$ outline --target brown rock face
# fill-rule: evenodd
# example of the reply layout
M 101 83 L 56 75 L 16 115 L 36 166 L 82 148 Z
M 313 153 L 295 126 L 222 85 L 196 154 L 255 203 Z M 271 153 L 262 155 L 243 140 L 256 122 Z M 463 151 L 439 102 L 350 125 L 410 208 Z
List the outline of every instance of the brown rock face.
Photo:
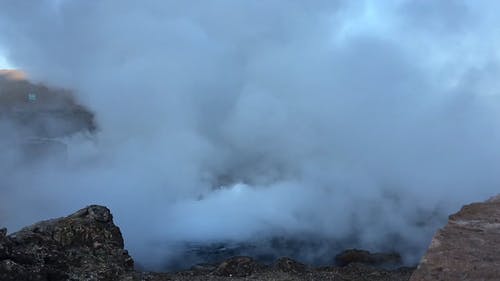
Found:
M 448 224 L 437 232 L 433 238 L 430 246 L 417 269 L 411 277 L 410 281 L 445 280 L 453 281 L 460 280 L 500 280 L 500 196 L 496 196 L 483 203 L 475 203 L 465 206 L 457 213 L 450 216 Z
M 114 225 L 110 211 L 106 207 L 91 205 L 67 217 L 45 221 L 30 226 L 10 235 L 5 235 L 4 231 L 0 231 L 0 280 L 4 281 L 15 280 L 55 280 L 122 280 L 125 275 L 133 271 L 133 261 L 124 248 L 123 240 L 119 228 Z

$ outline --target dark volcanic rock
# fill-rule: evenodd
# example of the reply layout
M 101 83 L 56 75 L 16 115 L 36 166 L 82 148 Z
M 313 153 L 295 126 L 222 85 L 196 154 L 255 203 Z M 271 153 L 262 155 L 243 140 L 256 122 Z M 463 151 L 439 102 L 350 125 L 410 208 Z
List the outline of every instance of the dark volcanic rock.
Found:
M 415 268 L 403 267 L 392 270 L 386 270 L 377 268 L 369 265 L 358 263 L 353 263 L 343 267 L 335 267 L 331 270 L 336 274 L 336 279 L 332 279 L 334 280 L 373 281 L 378 281 L 376 280 L 385 281 L 408 281 Z
M 215 275 L 222 276 L 233 277 L 231 276 L 239 277 L 243 277 L 248 276 L 263 269 L 265 267 L 260 264 L 250 257 L 238 256 L 239 257 L 234 257 L 227 260 L 221 263 L 214 272 Z
M 376 266 L 387 265 L 400 265 L 402 262 L 401 256 L 397 253 L 372 253 L 368 251 L 355 249 L 350 249 L 342 252 L 335 257 L 336 264 L 339 266 L 346 266 L 352 263 L 358 263 Z
M 123 240 L 119 228 L 114 225 L 110 211 L 104 207 L 94 205 L 85 208 L 67 217 L 45 221 L 30 226 L 8 236 L 0 235 L 0 281 L 14 280 L 122 280 L 124 275 L 130 273 L 133 269 L 133 261 L 124 248 Z
M 453 281 L 458 280 L 500 280 L 500 195 L 482 203 L 475 203 L 465 206 L 457 213 L 450 216 L 448 224 L 437 232 L 433 238 L 430 247 L 412 277 L 410 281 L 445 280 Z
M 306 272 L 307 268 L 307 266 L 306 265 L 289 258 L 285 257 L 281 257 L 283 258 L 279 258 L 274 264 L 273 267 L 284 272 L 298 273 L 302 273 Z
M 5 229 L 0 229 L 0 281 L 61 281 L 65 280 L 106 281 L 122 280 L 129 281 L 145 281 L 222 280 L 289 280 L 334 280 L 407 281 L 413 269 L 386 270 L 357 264 L 353 264 L 343 267 L 312 268 L 288 258 L 281 258 L 275 261 L 272 266 L 266 266 L 247 256 L 238 256 L 228 259 L 217 265 L 201 264 L 185 271 L 166 273 L 139 272 L 134 270 L 132 259 L 123 247 L 124 242 L 118 227 L 114 225 L 110 211 L 106 207 L 91 205 L 67 217 L 39 222 L 7 236 Z

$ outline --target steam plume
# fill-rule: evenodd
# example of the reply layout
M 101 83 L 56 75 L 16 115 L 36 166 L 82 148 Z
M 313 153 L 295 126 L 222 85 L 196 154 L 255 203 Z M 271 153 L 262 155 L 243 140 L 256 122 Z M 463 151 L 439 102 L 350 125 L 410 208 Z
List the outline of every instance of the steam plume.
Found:
M 246 240 L 258 235 L 316 235 L 340 240 L 352 238 L 359 247 L 374 250 L 396 247 L 410 263 L 416 261 L 444 216 L 465 202 L 482 199 L 496 192 L 500 183 L 499 121 L 499 52 L 497 1 L 480 1 L 470 5 L 464 1 L 225 1 L 37 1 L 3 1 L 0 5 L 0 45 L 11 63 L 27 72 L 31 79 L 75 90 L 79 100 L 95 112 L 100 131 L 92 141 L 77 135 L 64 140 L 69 146 L 69 159 L 66 167 L 48 163 L 30 167 L 8 167 L 11 159 L 0 155 L 6 174 L 0 175 L 0 223 L 13 229 L 42 218 L 64 214 L 90 203 L 101 203 L 111 207 L 133 253 L 143 263 L 153 262 L 155 243 L 183 241 Z M 169 248 L 156 254 L 166 258 Z M 403 243 L 391 244 L 397 236 Z

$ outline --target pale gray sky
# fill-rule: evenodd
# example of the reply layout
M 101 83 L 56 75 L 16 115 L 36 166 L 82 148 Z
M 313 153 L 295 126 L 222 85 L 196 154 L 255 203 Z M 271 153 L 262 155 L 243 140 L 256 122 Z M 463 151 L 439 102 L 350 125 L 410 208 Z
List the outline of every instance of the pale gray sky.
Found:
M 0 51 L 0 69 L 5 69 L 12 68 L 11 66 L 6 59 L 2 53 Z

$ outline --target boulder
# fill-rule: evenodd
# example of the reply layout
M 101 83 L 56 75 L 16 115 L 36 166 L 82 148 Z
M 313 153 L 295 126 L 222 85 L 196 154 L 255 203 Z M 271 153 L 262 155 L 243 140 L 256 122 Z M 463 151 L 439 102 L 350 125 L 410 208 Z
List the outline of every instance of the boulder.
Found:
M 466 280 L 500 280 L 500 196 L 496 196 L 485 202 L 466 205 L 457 213 L 450 216 L 447 225 L 435 234 L 427 251 L 410 280 L 414 281 L 441 280 L 445 281 Z
M 5 231 L 0 231 L 0 280 L 4 281 L 15 280 L 49 280 L 53 281 L 64 280 L 122 280 L 124 276 L 130 274 L 133 270 L 133 261 L 124 247 L 124 243 L 120 230 L 113 222 L 112 215 L 108 209 L 101 206 L 93 205 L 82 209 L 67 217 L 40 222 L 9 235 L 5 235 Z

